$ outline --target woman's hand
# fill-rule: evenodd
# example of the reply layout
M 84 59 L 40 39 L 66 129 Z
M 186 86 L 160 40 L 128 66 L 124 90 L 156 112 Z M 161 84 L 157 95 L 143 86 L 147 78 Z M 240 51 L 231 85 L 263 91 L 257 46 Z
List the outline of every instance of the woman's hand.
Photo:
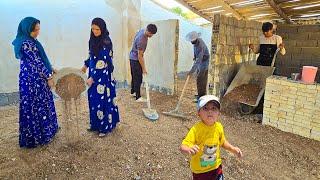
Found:
M 87 67 L 88 66 L 83 65 L 81 69 L 80 70 L 84 73 L 86 73 Z
M 51 90 L 54 86 L 54 81 L 52 77 L 51 78 L 47 80 L 48 85 L 50 88 Z
M 90 88 L 94 82 L 93 78 L 91 76 L 88 80 L 87 78 L 87 84 Z

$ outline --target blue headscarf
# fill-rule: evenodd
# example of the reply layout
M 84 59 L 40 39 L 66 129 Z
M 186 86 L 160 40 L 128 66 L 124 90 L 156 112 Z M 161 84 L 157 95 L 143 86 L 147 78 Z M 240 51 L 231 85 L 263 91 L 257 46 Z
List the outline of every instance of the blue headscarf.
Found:
M 52 73 L 52 67 L 46 54 L 43 47 L 39 41 L 30 36 L 31 31 L 32 32 L 34 25 L 38 23 L 40 24 L 40 22 L 38 19 L 31 17 L 27 17 L 23 19 L 19 24 L 16 37 L 12 43 L 14 47 L 15 56 L 17 59 L 21 59 L 22 55 L 21 50 L 22 43 L 27 40 L 29 40 L 33 41 L 36 45 L 39 51 L 41 59 L 42 59 L 46 68 L 48 69 L 49 73 Z

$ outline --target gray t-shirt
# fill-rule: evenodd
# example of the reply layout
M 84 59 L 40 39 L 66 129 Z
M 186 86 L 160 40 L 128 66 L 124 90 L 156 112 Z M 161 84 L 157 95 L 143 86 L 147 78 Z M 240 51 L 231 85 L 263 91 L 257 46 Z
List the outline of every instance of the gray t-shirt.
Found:
M 148 39 L 148 37 L 144 34 L 145 30 L 146 29 L 141 29 L 136 35 L 133 42 L 132 48 L 130 52 L 129 58 L 131 59 L 129 60 L 138 60 L 138 50 L 142 50 L 144 52 L 146 50 Z

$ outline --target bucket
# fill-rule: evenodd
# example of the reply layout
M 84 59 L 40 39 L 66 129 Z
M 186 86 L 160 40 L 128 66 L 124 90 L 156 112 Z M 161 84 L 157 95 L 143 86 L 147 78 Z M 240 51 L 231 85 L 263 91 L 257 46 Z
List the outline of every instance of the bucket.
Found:
M 317 73 L 318 67 L 310 66 L 303 66 L 302 74 L 302 78 L 301 80 L 306 83 L 310 84 L 314 83 L 315 78 Z

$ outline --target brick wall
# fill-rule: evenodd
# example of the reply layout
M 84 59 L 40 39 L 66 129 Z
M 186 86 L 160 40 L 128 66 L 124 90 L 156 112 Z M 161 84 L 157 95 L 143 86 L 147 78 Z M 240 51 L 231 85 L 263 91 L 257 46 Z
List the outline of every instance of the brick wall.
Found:
M 269 125 L 275 127 L 283 131 L 292 133 L 300 135 L 306 137 L 318 140 L 320 141 L 320 84 L 308 85 L 295 81 L 287 80 L 287 77 L 272 76 L 267 78 L 263 114 L 264 114 L 262 124 Z
M 286 49 L 286 53 L 284 56 L 278 55 L 276 62 L 276 71 L 277 75 L 280 75 L 289 77 L 291 73 L 300 72 L 300 68 L 305 65 L 308 65 L 320 67 L 320 25 L 286 25 L 280 24 L 277 28 L 277 32 L 283 39 Z M 318 71 L 316 80 L 320 83 L 320 74 Z
M 209 69 L 209 75 L 208 79 L 209 85 L 209 93 L 214 95 L 220 96 L 224 94 L 227 88 L 236 74 L 241 64 L 247 62 L 255 61 L 256 55 L 252 53 L 248 57 L 248 47 L 249 43 L 253 43 L 256 47 L 259 43 L 259 39 L 258 38 L 261 33 L 261 28 L 262 24 L 258 22 L 252 21 L 237 20 L 236 18 L 219 15 L 215 15 L 214 18 L 212 38 L 212 45 L 211 58 L 212 58 Z

